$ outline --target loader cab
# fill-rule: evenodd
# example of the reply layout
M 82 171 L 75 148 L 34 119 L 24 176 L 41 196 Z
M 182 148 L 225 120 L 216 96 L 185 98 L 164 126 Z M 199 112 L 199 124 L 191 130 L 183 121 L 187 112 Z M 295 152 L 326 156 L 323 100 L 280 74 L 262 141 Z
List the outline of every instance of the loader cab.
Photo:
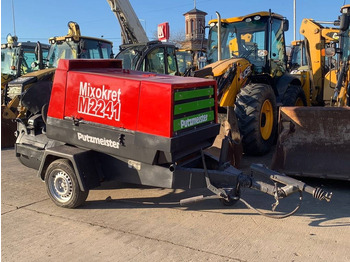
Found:
M 80 58 L 93 59 L 108 59 L 113 57 L 112 48 L 112 42 L 106 40 L 90 37 L 73 37 L 68 35 L 63 37 L 55 37 L 48 39 L 51 45 L 48 56 L 47 61 L 47 66 L 50 68 L 56 68 L 60 59 L 76 59 Z
M 350 5 L 346 5 L 341 8 L 340 27 L 340 41 L 339 45 L 340 57 L 340 69 L 338 75 L 337 83 L 334 92 L 332 101 L 335 105 L 340 106 L 350 106 L 350 101 L 348 97 L 350 92 L 349 88 L 350 84 L 350 40 Z
M 346 5 L 341 8 L 341 12 L 342 14 L 340 20 L 340 28 L 341 32 L 340 45 L 340 49 L 342 53 L 342 61 L 344 62 L 348 62 L 350 57 L 350 38 L 350 5 Z
M 282 75 L 286 70 L 287 58 L 286 56 L 284 31 L 288 30 L 288 20 L 277 14 L 266 12 L 259 12 L 247 16 L 225 19 L 221 19 L 221 49 L 220 51 L 222 60 L 232 58 L 243 58 L 248 60 L 254 66 L 253 69 L 256 74 L 266 73 L 276 75 Z M 208 51 L 209 50 L 207 59 L 208 65 L 218 61 L 218 19 L 209 21 Z
M 190 70 L 193 66 L 193 55 L 192 51 L 186 50 L 177 50 L 176 55 L 179 69 L 180 75 L 184 75 L 187 74 L 188 70 Z
M 301 40 L 296 40 L 298 41 L 293 41 L 291 45 L 291 49 L 288 61 L 288 68 L 290 72 L 295 71 L 303 70 L 303 69 L 307 70 L 308 68 L 308 64 L 307 57 L 305 47 L 305 43 Z
M 48 54 L 49 45 L 32 42 L 18 42 L 12 38 L 18 39 L 15 37 L 9 36 L 8 43 L 1 45 L 1 72 L 3 76 L 5 75 L 12 79 L 28 73 L 42 69 L 38 65 L 37 61 L 39 56 L 38 52 L 41 52 L 40 56 L 46 58 Z M 39 45 L 41 46 L 40 50 L 36 47 Z
M 47 57 L 43 55 L 41 70 L 24 74 L 13 81 L 9 81 L 4 91 L 4 95 L 3 102 L 5 106 L 4 110 L 2 114 L 5 119 L 25 118 L 27 110 L 26 106 L 22 106 L 22 102 L 26 99 L 23 98 L 25 91 L 33 87 L 33 86 L 48 90 L 48 94 L 51 87 L 51 82 L 55 74 L 55 70 L 58 66 L 58 62 L 61 58 L 68 59 L 78 59 L 82 58 L 93 59 L 108 59 L 112 57 L 112 42 L 102 39 L 82 36 L 69 32 L 66 36 L 58 37 L 53 37 L 49 39 L 50 46 Z M 69 31 L 78 29 L 76 24 L 75 29 L 71 24 L 74 22 L 69 22 L 70 27 Z M 43 85 L 46 87 L 39 87 Z M 40 100 L 45 101 L 45 99 Z
M 176 48 L 173 44 L 163 43 L 159 41 L 150 41 L 152 42 L 137 44 L 132 44 L 124 45 L 120 46 L 120 51 L 115 58 L 122 60 L 123 67 L 124 69 L 156 73 L 161 74 L 180 75 L 178 65 L 176 54 Z
M 343 35 L 341 39 L 341 43 L 342 57 L 343 61 L 349 61 L 350 53 L 350 30 L 348 27 L 343 33 Z

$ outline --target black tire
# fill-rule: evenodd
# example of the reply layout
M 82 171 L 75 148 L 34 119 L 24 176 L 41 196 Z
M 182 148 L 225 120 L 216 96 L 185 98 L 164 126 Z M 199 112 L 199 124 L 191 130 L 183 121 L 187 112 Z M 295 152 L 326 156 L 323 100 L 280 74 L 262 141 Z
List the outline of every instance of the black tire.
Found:
M 222 198 L 220 199 L 219 199 L 222 205 L 227 206 L 232 206 L 236 204 L 239 200 L 239 198 L 235 199 L 229 198 L 229 200 L 226 200 Z
M 45 176 L 45 181 L 47 192 L 52 201 L 58 206 L 66 208 L 74 208 L 82 205 L 85 201 L 88 195 L 89 191 L 81 191 L 73 168 L 70 163 L 67 159 L 59 159 L 52 162 L 47 169 Z
M 297 85 L 289 85 L 286 91 L 283 96 L 282 102 L 283 106 L 307 106 L 307 103 L 305 94 L 301 86 Z
M 222 204 L 222 205 L 227 206 L 232 206 L 236 204 L 239 200 L 241 196 L 241 191 L 239 188 L 236 192 L 236 195 L 234 196 L 235 197 L 229 196 L 228 200 L 221 198 L 219 199 Z
M 276 98 L 272 87 L 266 84 L 255 83 L 257 84 L 250 84 L 241 89 L 236 99 L 235 106 L 235 111 L 238 121 L 239 129 L 243 137 L 242 141 L 244 152 L 249 155 L 262 155 L 267 153 L 271 148 L 275 140 L 277 124 L 277 113 Z M 266 110 L 267 105 L 270 110 Z

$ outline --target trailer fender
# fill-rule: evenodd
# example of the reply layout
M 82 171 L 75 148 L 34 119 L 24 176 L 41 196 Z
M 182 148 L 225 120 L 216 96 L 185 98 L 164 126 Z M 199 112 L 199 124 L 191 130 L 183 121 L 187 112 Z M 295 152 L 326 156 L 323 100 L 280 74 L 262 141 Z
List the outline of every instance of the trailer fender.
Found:
M 40 166 L 38 170 L 38 175 L 44 182 L 46 171 L 49 165 L 54 161 L 58 159 L 65 159 L 69 160 L 74 170 L 81 190 L 84 191 L 94 188 L 100 185 L 99 173 L 98 166 L 95 162 L 96 157 L 93 156 L 97 153 L 96 152 L 71 146 L 65 145 L 60 145 L 62 146 L 53 147 L 45 150 Z

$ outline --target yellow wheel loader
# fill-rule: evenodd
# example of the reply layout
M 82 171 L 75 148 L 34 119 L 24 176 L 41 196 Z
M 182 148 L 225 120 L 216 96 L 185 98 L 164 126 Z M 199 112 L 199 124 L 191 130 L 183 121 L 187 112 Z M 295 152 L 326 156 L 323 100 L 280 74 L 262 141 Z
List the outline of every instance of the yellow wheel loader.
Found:
M 2 91 L 3 91 L 7 83 L 16 78 L 27 73 L 43 69 L 44 65 L 40 61 L 42 60 L 41 57 L 46 58 L 48 54 L 49 49 L 49 45 L 33 42 L 18 42 L 17 36 L 11 36 L 10 33 L 7 37 L 7 43 L 1 45 L 1 87 Z
M 326 54 L 326 50 L 330 48 L 337 48 L 339 41 L 339 28 L 326 27 L 322 24 L 330 24 L 337 25 L 340 21 L 330 22 L 317 21 L 305 18 L 301 23 L 300 34 L 304 36 L 304 40 L 292 41 L 289 65 L 289 69 L 292 74 L 300 78 L 307 102 L 308 105 L 318 106 L 329 105 L 334 92 L 337 79 L 336 75 L 338 68 L 336 60 L 332 54 Z
M 332 95 L 329 99 L 331 106 L 321 107 L 317 106 L 311 107 L 296 108 L 292 107 L 288 108 L 284 107 L 280 108 L 279 127 L 279 136 L 275 154 L 272 163 L 272 168 L 291 175 L 337 179 L 350 181 L 350 115 L 350 102 L 348 98 L 349 91 L 350 69 L 349 71 L 350 47 L 349 42 L 350 32 L 349 28 L 350 20 L 350 5 L 346 5 L 341 8 L 341 13 L 339 31 L 339 44 L 337 48 L 339 56 L 337 63 L 339 63 Z M 325 52 L 329 53 L 330 49 Z
M 35 100 L 40 107 L 31 110 L 46 110 L 44 104 L 40 103 L 40 101 L 45 101 L 46 96 L 49 96 L 53 78 L 55 73 L 58 62 L 61 58 L 66 59 L 78 59 L 82 58 L 95 59 L 108 59 L 113 57 L 112 48 L 112 42 L 104 39 L 95 38 L 91 37 L 81 36 L 79 25 L 74 22 L 68 22 L 68 32 L 67 36 L 53 37 L 49 39 L 50 47 L 47 58 L 43 59 L 40 63 L 44 65 L 43 69 L 25 74 L 12 81 L 8 82 L 4 91 L 4 96 L 2 109 L 2 119 L 7 119 L 12 120 L 19 119 L 23 119 L 27 113 L 26 108 L 23 103 L 23 97 L 26 97 L 25 101 L 30 101 Z M 14 137 L 9 135 L 1 140 L 4 142 L 9 140 L 13 147 Z M 28 92 L 26 91 L 31 88 L 36 89 L 36 92 Z M 29 94 L 35 94 L 35 97 L 28 98 Z
M 221 19 L 219 12 L 217 19 L 209 21 L 209 28 L 207 56 L 207 65 L 204 69 L 211 68 L 214 77 L 218 84 L 218 94 L 220 109 L 232 111 L 233 107 L 237 119 L 239 132 L 242 137 L 242 143 L 245 154 L 260 155 L 267 153 L 275 141 L 277 125 L 277 108 L 282 105 L 290 106 L 299 105 L 306 105 L 305 95 L 301 87 L 301 81 L 287 72 L 287 61 L 284 32 L 288 30 L 288 21 L 283 16 L 270 12 L 258 12 L 244 16 L 225 19 Z M 230 122 L 231 128 L 237 124 Z M 230 119 L 235 119 L 233 112 Z
M 346 5 L 341 8 L 342 17 L 341 15 L 340 25 L 341 33 L 339 53 L 340 53 L 339 66 L 339 71 L 337 75 L 337 83 L 334 89 L 334 93 L 332 99 L 332 105 L 337 106 L 345 106 L 350 107 L 349 93 L 350 95 L 350 65 L 349 67 L 350 61 L 350 5 Z
M 3 112 L 5 107 L 4 105 L 4 93 L 9 82 L 25 74 L 43 69 L 44 67 L 43 63 L 41 63 L 42 59 L 47 57 L 48 51 L 50 46 L 39 42 L 18 42 L 18 37 L 8 34 L 7 39 L 7 43 L 1 44 L 1 112 Z M 14 133 L 16 129 L 16 124 L 12 121 L 8 119 L 1 119 L 1 135 L 2 147 L 8 147 L 14 145 Z M 9 136 L 13 138 L 9 140 Z
M 21 97 L 27 89 L 31 87 L 35 83 L 42 81 L 52 81 L 58 62 L 61 58 L 68 59 L 88 58 L 93 59 L 107 59 L 112 57 L 112 42 L 103 39 L 81 36 L 79 25 L 74 22 L 68 22 L 68 34 L 65 36 L 49 38 L 50 47 L 47 58 L 42 62 L 46 65 L 44 69 L 23 75 L 15 80 L 8 83 L 5 92 L 5 96 L 4 100 L 5 108 L 2 116 L 6 119 L 22 118 L 26 111 L 21 106 Z

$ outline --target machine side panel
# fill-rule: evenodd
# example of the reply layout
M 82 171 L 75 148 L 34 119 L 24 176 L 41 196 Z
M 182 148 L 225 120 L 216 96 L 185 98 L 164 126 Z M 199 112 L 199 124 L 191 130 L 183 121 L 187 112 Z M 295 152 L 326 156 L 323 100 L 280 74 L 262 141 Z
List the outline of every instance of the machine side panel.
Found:
M 70 95 L 66 97 L 65 106 L 65 117 L 73 117 L 80 120 L 89 121 L 114 127 L 125 128 L 131 130 L 136 130 L 137 114 L 139 95 L 139 90 L 140 82 L 138 81 L 127 80 L 120 78 L 113 78 L 108 76 L 104 76 L 80 72 L 72 71 L 68 73 L 67 92 Z
M 50 99 L 50 101 L 48 111 L 48 115 L 57 118 L 62 119 L 64 116 L 64 107 L 66 92 L 67 71 L 59 68 L 56 71 L 52 88 L 51 94 L 51 98 L 54 97 L 54 99 Z
M 138 116 L 138 125 L 137 130 L 141 132 L 157 135 L 165 137 L 171 137 L 172 109 L 172 91 L 170 86 L 162 83 L 142 82 L 140 90 L 140 100 Z

